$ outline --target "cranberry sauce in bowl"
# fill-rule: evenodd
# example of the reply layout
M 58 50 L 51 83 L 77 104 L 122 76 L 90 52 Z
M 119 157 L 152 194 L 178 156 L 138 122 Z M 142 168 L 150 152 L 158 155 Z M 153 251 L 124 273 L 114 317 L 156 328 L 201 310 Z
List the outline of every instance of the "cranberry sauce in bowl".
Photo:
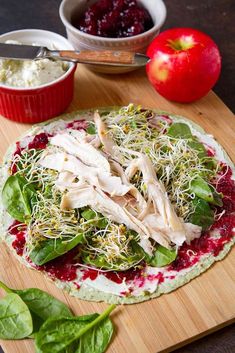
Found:
M 59 11 L 61 20 L 65 26 L 68 38 L 75 50 L 99 50 L 128 51 L 138 53 L 145 53 L 147 48 L 151 42 L 158 34 L 166 18 L 166 7 L 163 0 L 62 0 Z M 111 73 L 121 73 L 131 71 L 137 67 L 115 67 L 111 65 L 87 65 L 88 68 L 96 72 Z
M 98 0 L 86 9 L 87 10 L 78 16 L 76 12 L 72 15 L 71 23 L 80 30 L 88 34 L 104 37 L 117 38 L 129 37 L 137 35 L 149 30 L 154 25 L 151 16 L 146 8 L 143 7 L 140 3 L 135 0 Z

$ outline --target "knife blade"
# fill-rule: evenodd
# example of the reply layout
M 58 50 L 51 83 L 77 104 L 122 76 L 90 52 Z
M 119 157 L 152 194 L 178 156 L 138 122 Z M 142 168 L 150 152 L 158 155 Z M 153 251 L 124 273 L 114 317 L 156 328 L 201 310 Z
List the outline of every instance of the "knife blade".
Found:
M 0 43 L 0 58 L 18 60 L 36 60 L 46 58 L 56 60 L 70 61 L 79 63 L 88 64 L 108 65 L 119 66 L 129 66 L 138 67 L 145 66 L 149 62 L 150 58 L 144 54 L 130 52 L 128 51 L 116 51 L 106 50 L 102 51 L 80 50 L 82 51 L 77 50 L 73 51 L 69 50 L 50 50 L 43 46 L 36 46 L 20 44 L 12 44 Z

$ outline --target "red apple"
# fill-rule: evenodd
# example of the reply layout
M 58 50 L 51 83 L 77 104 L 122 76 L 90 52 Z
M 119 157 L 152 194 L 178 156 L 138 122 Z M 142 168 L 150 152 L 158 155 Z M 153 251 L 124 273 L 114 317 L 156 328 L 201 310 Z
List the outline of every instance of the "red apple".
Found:
M 147 55 L 152 59 L 146 66 L 148 78 L 158 92 L 167 99 L 179 102 L 192 102 L 206 95 L 216 82 L 219 76 L 221 68 L 221 57 L 217 46 L 213 40 L 207 35 L 200 31 L 189 28 L 177 28 L 164 31 L 154 39 L 147 51 Z

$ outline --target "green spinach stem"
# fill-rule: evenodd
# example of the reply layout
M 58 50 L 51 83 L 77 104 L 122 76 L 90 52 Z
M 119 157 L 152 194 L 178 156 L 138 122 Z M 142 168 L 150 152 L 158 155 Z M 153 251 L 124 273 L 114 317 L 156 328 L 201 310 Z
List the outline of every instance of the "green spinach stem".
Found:
M 109 316 L 109 315 L 116 307 L 116 305 L 114 304 L 112 304 L 102 313 L 94 320 L 79 331 L 77 336 L 76 339 L 80 338 L 83 335 L 89 330 L 95 326 L 100 322 L 105 319 L 105 318 Z
M 13 290 L 12 290 L 8 287 L 1 281 L 0 282 L 0 287 L 6 291 L 8 293 L 13 293 Z

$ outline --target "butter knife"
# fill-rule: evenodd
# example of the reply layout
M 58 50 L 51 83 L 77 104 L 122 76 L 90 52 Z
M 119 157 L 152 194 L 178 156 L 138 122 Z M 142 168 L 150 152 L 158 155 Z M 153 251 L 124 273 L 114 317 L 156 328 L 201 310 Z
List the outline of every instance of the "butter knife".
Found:
M 70 61 L 78 63 L 86 64 L 107 65 L 116 66 L 135 67 L 139 67 L 144 66 L 150 61 L 149 57 L 143 54 L 130 52 L 131 51 L 116 51 L 106 50 L 102 51 L 80 50 L 82 51 L 76 50 L 73 51 L 69 50 L 50 50 L 46 47 L 42 46 L 38 46 L 13 44 L 0 43 L 0 58 L 6 59 L 27 60 L 35 60 L 47 58 L 49 59 L 56 60 Z

